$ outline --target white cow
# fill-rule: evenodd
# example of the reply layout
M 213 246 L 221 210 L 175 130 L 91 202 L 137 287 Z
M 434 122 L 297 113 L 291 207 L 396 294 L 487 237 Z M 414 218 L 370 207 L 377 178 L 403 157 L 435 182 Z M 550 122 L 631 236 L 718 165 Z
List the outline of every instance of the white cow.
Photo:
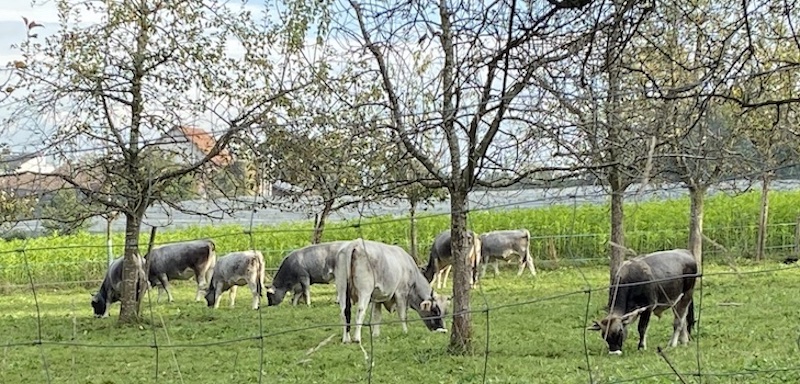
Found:
M 237 286 L 247 285 L 253 294 L 252 309 L 258 309 L 264 290 L 264 265 L 263 254 L 259 251 L 250 250 L 246 251 L 234 252 L 218 259 L 205 297 L 209 307 L 218 308 L 221 295 L 230 288 L 230 307 L 234 308 Z
M 437 295 L 416 265 L 412 257 L 400 247 L 357 238 L 339 249 L 334 273 L 341 318 L 344 327 L 342 343 L 350 343 L 351 307 L 354 302 L 356 306 L 355 330 L 351 341 L 361 343 L 361 330 L 367 308 L 371 305 L 372 336 L 380 335 L 381 305 L 389 311 L 396 309 L 402 322 L 403 332 L 407 333 L 407 308 L 411 308 L 418 312 L 429 330 L 439 332 L 447 332 L 443 320 L 448 303 L 449 297 Z
M 536 271 L 533 263 L 533 259 L 529 251 L 530 241 L 530 232 L 526 229 L 519 230 L 503 230 L 484 233 L 480 235 L 481 241 L 481 258 L 483 262 L 481 276 L 485 275 L 488 264 L 492 261 L 494 261 L 495 276 L 499 274 L 498 264 L 499 260 L 509 261 L 510 255 L 516 255 L 520 257 L 518 276 L 522 274 L 527 264 L 532 276 L 536 276 Z

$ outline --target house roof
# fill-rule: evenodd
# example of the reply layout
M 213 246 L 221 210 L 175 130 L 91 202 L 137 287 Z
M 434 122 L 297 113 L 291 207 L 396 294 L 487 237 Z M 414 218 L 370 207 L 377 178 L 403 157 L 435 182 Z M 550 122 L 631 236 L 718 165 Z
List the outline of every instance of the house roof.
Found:
M 202 129 L 196 127 L 184 126 L 177 126 L 176 128 L 192 143 L 205 154 L 209 154 L 216 144 L 216 141 L 209 133 Z M 217 155 L 210 159 L 216 166 L 224 166 L 229 165 L 232 161 L 232 157 L 229 151 L 224 147 Z

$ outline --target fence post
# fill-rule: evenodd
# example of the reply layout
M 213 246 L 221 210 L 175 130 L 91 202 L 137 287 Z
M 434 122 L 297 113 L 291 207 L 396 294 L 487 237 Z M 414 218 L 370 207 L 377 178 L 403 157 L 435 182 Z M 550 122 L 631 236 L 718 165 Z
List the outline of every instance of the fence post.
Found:
M 800 216 L 797 216 L 796 219 L 795 223 L 794 244 L 794 251 L 793 249 L 794 256 L 796 256 L 800 255 Z

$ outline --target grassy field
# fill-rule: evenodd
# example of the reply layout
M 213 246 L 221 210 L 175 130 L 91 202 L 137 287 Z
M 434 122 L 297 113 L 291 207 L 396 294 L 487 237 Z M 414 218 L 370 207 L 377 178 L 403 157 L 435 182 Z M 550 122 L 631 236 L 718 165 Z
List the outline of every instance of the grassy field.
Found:
M 283 306 L 249 310 L 247 289 L 240 290 L 236 308 L 228 308 L 227 293 L 220 308 L 215 311 L 193 301 L 192 286 L 178 283 L 175 304 L 153 304 L 154 327 L 117 327 L 115 319 L 119 307 L 116 303 L 109 319 L 92 318 L 87 289 L 40 288 L 37 292 L 41 314 L 41 340 L 63 343 L 80 343 L 86 346 L 47 345 L 7 346 L 39 339 L 34 298 L 28 289 L 5 294 L 0 301 L 0 383 L 78 383 L 210 383 L 257 383 L 261 360 L 264 383 L 346 383 L 367 382 L 367 367 L 363 353 L 357 345 L 341 345 L 338 307 L 333 301 L 333 286 L 313 286 L 311 308 Z M 598 266 L 541 271 L 537 277 L 517 277 L 510 269 L 493 278 L 491 271 L 483 281 L 483 293 L 473 291 L 473 309 L 480 310 L 486 300 L 493 309 L 489 311 L 488 337 L 486 312 L 473 313 L 476 354 L 470 357 L 449 357 L 445 352 L 449 335 L 429 333 L 412 311 L 407 336 L 397 322 L 382 326 L 382 334 L 370 343 L 369 330 L 364 330 L 364 347 L 374 358 L 373 383 L 483 383 L 486 344 L 489 351 L 485 374 L 488 383 L 588 383 L 589 377 L 584 341 L 588 295 L 580 291 L 588 285 L 601 288 L 607 281 L 607 269 Z M 706 264 L 705 277 L 695 296 L 699 317 L 698 332 L 690 345 L 666 350 L 667 357 L 688 382 L 698 382 L 690 373 L 698 371 L 698 350 L 702 373 L 720 375 L 703 377 L 703 383 L 777 383 L 800 382 L 799 351 L 800 269 L 775 263 L 760 265 L 739 265 L 737 276 L 730 267 Z M 594 382 L 679 383 L 665 360 L 656 353 L 656 346 L 664 346 L 671 333 L 671 317 L 651 320 L 648 351 L 635 351 L 637 335 L 633 329 L 622 357 L 607 356 L 604 342 L 592 331 L 587 336 L 588 360 Z M 588 308 L 590 319 L 602 316 L 605 292 L 593 292 Z M 263 323 L 263 361 L 259 339 L 218 344 L 228 340 L 253 338 L 259 334 Z M 332 336 L 331 340 L 310 354 L 306 352 Z M 396 314 L 384 315 L 384 322 L 397 321 Z M 150 348 L 155 339 L 160 349 Z M 575 291 L 573 295 L 556 296 Z
M 592 259 L 603 263 L 608 251 L 609 209 L 607 205 L 588 204 L 579 206 L 557 205 L 536 209 L 514 209 L 470 212 L 469 227 L 479 232 L 503 229 L 528 228 L 532 234 L 531 252 L 536 261 L 570 261 L 576 259 Z M 28 283 L 26 261 L 36 282 L 47 282 L 101 279 L 106 268 L 106 238 L 102 235 L 83 233 L 78 235 L 42 237 L 26 240 L 0 241 L 0 287 Z M 276 267 L 289 250 L 310 244 L 311 230 L 310 222 L 297 222 L 271 226 L 258 226 L 250 231 L 235 225 L 221 225 L 162 230 L 156 235 L 156 244 L 211 237 L 217 244 L 219 254 L 255 247 L 263 252 L 268 266 Z M 689 204 L 686 198 L 638 203 L 633 201 L 626 205 L 626 245 L 642 253 L 685 246 L 688 236 Z M 759 205 L 759 193 L 746 193 L 737 196 L 721 194 L 709 197 L 706 203 L 704 234 L 729 250 L 730 256 L 751 256 L 755 246 Z M 328 223 L 323 240 L 346 240 L 361 237 L 409 248 L 409 224 L 406 218 L 377 217 L 356 221 Z M 767 252 L 777 258 L 791 250 L 795 242 L 795 224 L 800 204 L 800 190 L 771 193 Z M 435 235 L 449 226 L 449 215 L 422 216 L 418 221 L 420 252 L 425 255 Z M 719 256 L 719 249 L 707 244 L 704 255 L 709 260 Z M 123 233 L 114 233 L 115 254 L 121 254 Z M 146 226 L 142 231 L 141 246 L 147 246 L 149 230 Z

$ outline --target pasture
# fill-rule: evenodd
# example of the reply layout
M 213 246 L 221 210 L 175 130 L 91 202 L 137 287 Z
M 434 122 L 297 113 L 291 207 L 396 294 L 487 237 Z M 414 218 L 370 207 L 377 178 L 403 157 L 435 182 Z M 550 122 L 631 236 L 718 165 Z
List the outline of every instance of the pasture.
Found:
M 262 373 L 264 382 L 297 383 L 366 383 L 370 377 L 364 353 L 356 344 L 341 345 L 341 330 L 333 286 L 312 286 L 312 307 L 283 305 L 254 311 L 248 308 L 249 291 L 240 288 L 236 308 L 229 309 L 227 292 L 218 311 L 193 301 L 192 283 L 177 282 L 175 302 L 155 304 L 155 291 L 151 291 L 152 311 L 146 299 L 143 312 L 148 323 L 140 327 L 120 327 L 115 323 L 120 304 L 114 304 L 111 318 L 93 319 L 88 297 L 96 288 L 37 288 L 41 327 L 37 322 L 37 306 L 30 288 L 7 291 L 0 301 L 0 383 L 255 383 Z M 590 371 L 595 382 L 675 383 L 681 382 L 655 348 L 665 345 L 672 331 L 671 315 L 651 320 L 648 351 L 636 351 L 637 333 L 632 325 L 623 356 L 607 356 L 605 344 L 596 333 L 587 331 L 584 350 L 584 327 L 602 314 L 607 298 L 605 291 L 583 292 L 587 286 L 602 288 L 608 282 L 607 267 L 566 267 L 540 271 L 537 277 L 515 275 L 516 267 L 509 266 L 496 278 L 490 271 L 472 295 L 475 355 L 457 358 L 445 354 L 449 335 L 427 332 L 415 311 L 410 313 L 409 334 L 403 335 L 396 314 L 385 315 L 381 335 L 372 341 L 365 326 L 363 348 L 375 359 L 370 379 L 376 383 L 482 383 L 505 383 L 588 383 Z M 800 274 L 797 267 L 774 263 L 750 265 L 740 259 L 737 274 L 730 266 L 705 263 L 705 275 L 694 296 L 699 321 L 691 343 L 665 352 L 672 365 L 689 382 L 699 382 L 693 374 L 701 370 L 703 383 L 773 383 L 800 382 L 799 346 Z M 453 288 L 449 281 L 445 293 Z

